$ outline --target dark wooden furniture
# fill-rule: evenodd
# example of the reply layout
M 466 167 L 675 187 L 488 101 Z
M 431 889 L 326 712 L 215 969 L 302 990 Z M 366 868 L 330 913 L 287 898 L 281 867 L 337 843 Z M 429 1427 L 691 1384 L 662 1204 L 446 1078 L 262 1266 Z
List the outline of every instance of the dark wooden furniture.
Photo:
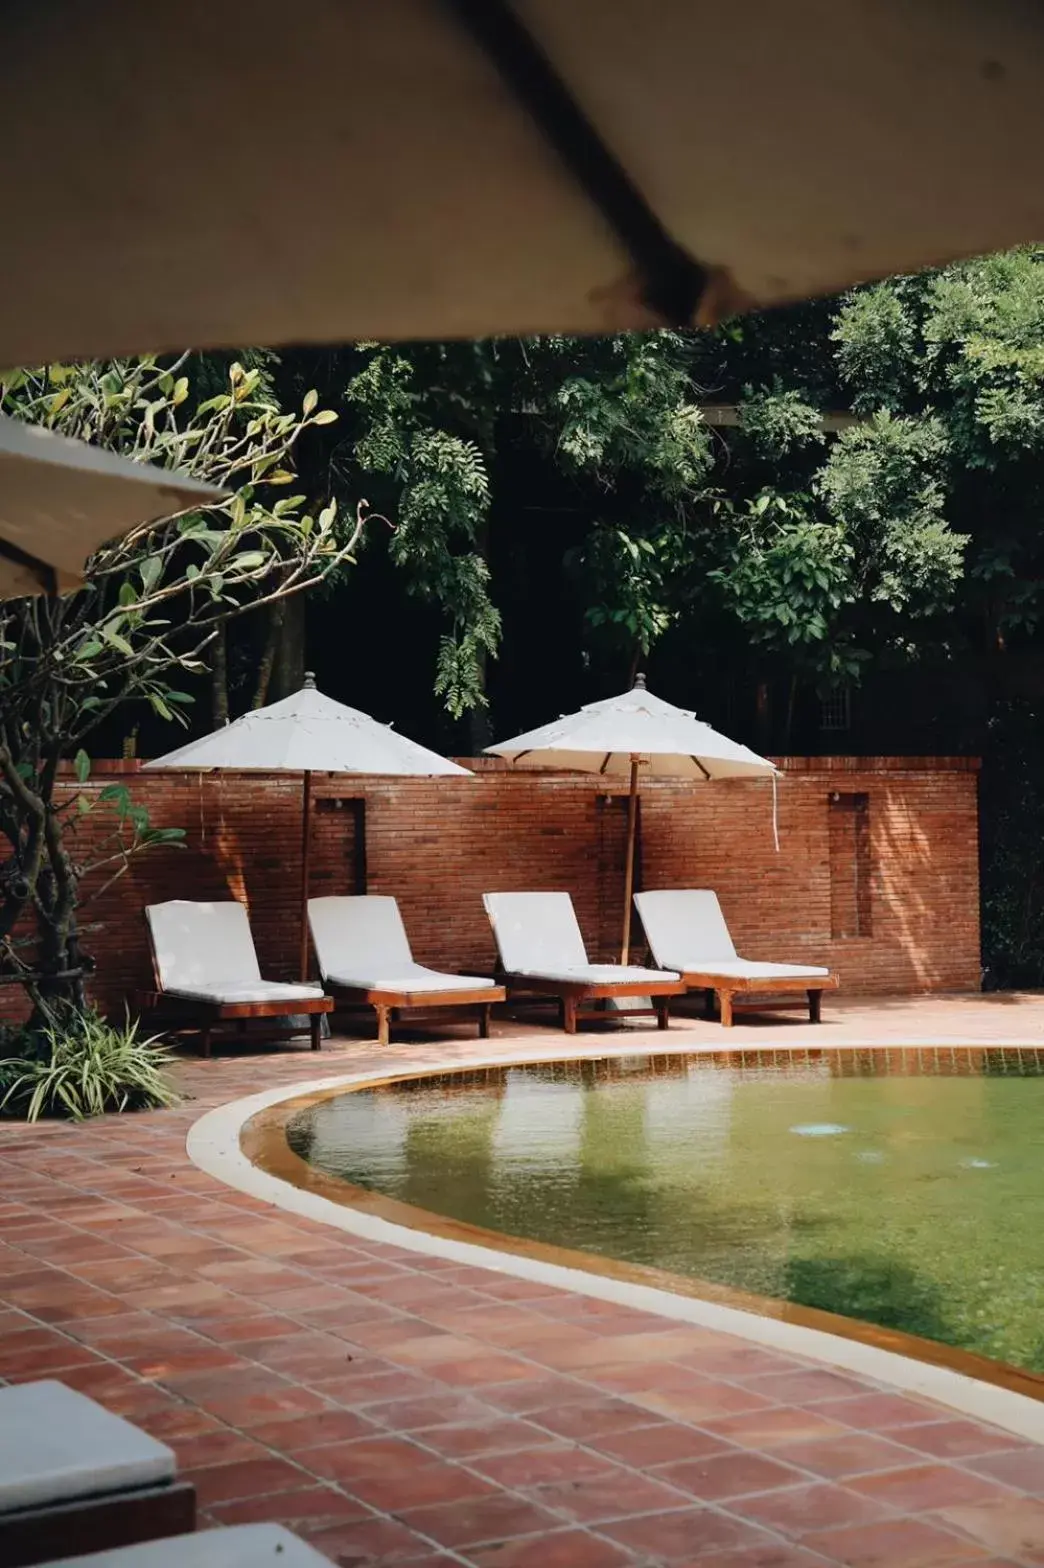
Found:
M 166 1020 L 172 1032 L 189 1031 L 198 1037 L 203 1057 L 210 1057 L 215 1037 L 242 1044 L 252 1038 L 266 1042 L 297 1037 L 303 1031 L 292 1028 L 251 1034 L 247 1031 L 248 1020 L 307 1015 L 312 1051 L 321 1050 L 321 1018 L 333 1011 L 334 999 L 325 995 L 316 998 L 243 1003 L 220 1003 L 177 996 L 160 990 L 135 992 L 134 1002 L 139 1011 L 155 1014 L 157 1027 L 163 1028 Z
M 649 980 L 622 982 L 573 982 L 551 977 L 506 973 L 499 976 L 509 991 L 536 992 L 558 998 L 561 1006 L 561 1025 L 566 1034 L 575 1035 L 579 1021 L 606 1021 L 615 1017 L 656 1017 L 658 1030 L 666 1030 L 669 1026 L 669 1012 L 670 998 L 683 994 L 686 988 L 681 980 Z M 612 1013 L 583 1006 L 588 1002 L 612 998 L 649 997 L 653 1006 L 620 1009 Z
M 373 1007 L 376 1013 L 378 1045 L 389 1046 L 392 1021 L 403 1011 L 424 1011 L 449 1008 L 478 1008 L 478 1037 L 489 1038 L 491 1006 L 506 1001 L 506 990 L 500 985 L 452 990 L 422 991 L 341 986 L 330 978 L 326 982 L 337 1000 Z
M 81 1556 L 196 1531 L 196 1493 L 189 1482 L 175 1481 L 165 1485 L 100 1495 L 0 1514 L 0 1561 L 4 1568 L 28 1568 L 72 1555 Z

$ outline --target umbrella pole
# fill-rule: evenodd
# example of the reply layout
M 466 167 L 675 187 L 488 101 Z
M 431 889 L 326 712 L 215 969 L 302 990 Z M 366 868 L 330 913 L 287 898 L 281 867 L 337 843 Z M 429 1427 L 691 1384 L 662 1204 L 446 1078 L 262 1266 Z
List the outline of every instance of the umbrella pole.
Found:
M 631 924 L 631 912 L 634 878 L 638 792 L 639 760 L 637 756 L 631 756 L 630 789 L 628 803 L 627 842 L 625 870 L 625 882 L 621 961 L 622 966 L 629 963 Z
M 308 915 L 308 904 L 310 877 L 310 855 L 312 800 L 312 772 L 305 770 L 303 784 L 302 838 L 300 905 L 300 960 L 299 969 L 301 982 L 306 982 L 308 978 L 309 948 Z

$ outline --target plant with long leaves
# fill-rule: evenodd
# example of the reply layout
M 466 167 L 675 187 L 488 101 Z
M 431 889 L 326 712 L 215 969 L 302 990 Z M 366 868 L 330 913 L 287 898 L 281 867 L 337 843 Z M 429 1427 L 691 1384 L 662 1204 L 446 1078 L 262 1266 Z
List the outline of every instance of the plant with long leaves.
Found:
M 172 1053 L 158 1044 L 158 1037 L 141 1038 L 139 1023 L 128 1020 L 121 1026 L 113 1026 L 92 1009 L 54 1018 L 43 1030 L 38 1054 L 31 1057 L 13 1057 L 0 1061 L 1 1111 L 32 1123 L 44 1116 L 59 1116 L 79 1121 L 109 1112 L 169 1107 L 178 1098 L 166 1070 L 174 1059 Z

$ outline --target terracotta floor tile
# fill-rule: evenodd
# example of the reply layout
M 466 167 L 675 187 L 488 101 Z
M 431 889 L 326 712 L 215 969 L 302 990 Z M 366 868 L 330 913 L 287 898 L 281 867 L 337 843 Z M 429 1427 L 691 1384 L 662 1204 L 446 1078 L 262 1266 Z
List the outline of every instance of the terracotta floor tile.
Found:
M 518 1451 L 472 1457 L 469 1461 L 472 1467 L 507 1488 L 522 1489 L 550 1483 L 559 1484 L 590 1477 L 620 1475 L 619 1469 L 607 1459 L 577 1446 L 546 1441 L 542 1445 L 529 1447 Z
M 460 1508 L 470 1507 L 473 1499 L 496 1499 L 504 1495 L 494 1483 L 459 1465 L 434 1459 L 429 1465 L 402 1473 L 390 1471 L 353 1477 L 350 1486 L 351 1493 L 379 1512 L 399 1516 L 412 1511 L 449 1505 Z
M 694 1562 L 711 1553 L 738 1548 L 750 1548 L 764 1545 L 771 1539 L 760 1529 L 747 1522 L 710 1509 L 693 1507 L 672 1512 L 646 1515 L 599 1525 L 599 1532 L 637 1553 L 642 1560 L 675 1564 Z
M 842 1438 L 850 1436 L 851 1431 L 817 1411 L 798 1407 L 773 1407 L 765 1410 L 712 1419 L 700 1424 L 710 1433 L 736 1445 L 772 1449 L 786 1443 Z
M 361 1416 L 349 1410 L 336 1407 L 301 1416 L 281 1417 L 259 1423 L 250 1429 L 250 1435 L 256 1442 L 292 1456 L 324 1445 L 376 1435 L 374 1426 Z
M 904 1512 L 917 1513 L 944 1508 L 962 1502 L 972 1503 L 1015 1496 L 998 1483 L 944 1464 L 925 1464 L 900 1470 L 891 1470 L 853 1478 L 847 1484 L 852 1490 Z
M 804 1479 L 801 1473 L 764 1455 L 740 1451 L 732 1451 L 659 1467 L 656 1472 L 659 1477 L 705 1501 L 712 1502 L 797 1483 Z
M 806 1485 L 792 1486 L 735 1499 L 729 1505 L 731 1511 L 786 1536 L 802 1536 L 816 1530 L 868 1524 L 887 1516 L 887 1510 L 876 1502 L 851 1490 L 826 1482 L 817 1482 Z
M 646 1412 L 639 1405 L 610 1397 L 592 1398 L 588 1394 L 586 1398 L 533 1412 L 530 1418 L 533 1422 L 561 1436 L 582 1442 L 614 1432 L 630 1430 L 644 1419 Z
M 945 1419 L 921 1425 L 893 1429 L 891 1434 L 895 1440 L 915 1450 L 940 1458 L 970 1458 L 1018 1448 L 1026 1452 L 1036 1452 L 1032 1447 L 1009 1433 L 965 1419 Z
M 484 1543 L 500 1542 L 518 1536 L 545 1534 L 562 1526 L 560 1518 L 529 1501 L 506 1493 L 495 1493 L 488 1496 L 448 1506 L 421 1508 L 402 1514 L 403 1521 L 416 1531 L 451 1549 L 458 1549 Z
M 923 1423 L 941 1414 L 930 1406 L 903 1395 L 887 1393 L 871 1393 L 839 1400 L 826 1402 L 818 1407 L 820 1415 L 857 1429 L 869 1431 L 889 1431 L 893 1429 Z
M 306 1525 L 311 1532 L 334 1528 L 339 1524 L 374 1517 L 363 1505 L 333 1487 L 305 1486 L 298 1490 L 281 1492 L 214 1505 L 206 1511 L 217 1525 L 231 1525 L 268 1522 L 279 1523 L 298 1533 Z
M 773 1448 L 774 1455 L 782 1461 L 824 1477 L 837 1479 L 888 1469 L 908 1467 L 917 1462 L 916 1453 L 886 1438 L 863 1433 L 848 1432 L 835 1437 L 779 1444 Z
M 808 1370 L 773 1372 L 744 1380 L 744 1386 L 776 1403 L 805 1405 L 840 1398 L 865 1394 L 865 1387 L 856 1380 L 831 1370 Z
M 676 1565 L 676 1568 L 689 1568 L 689 1564 L 698 1564 L 700 1568 L 823 1568 L 824 1559 L 795 1544 L 772 1541 L 763 1545 L 734 1551 L 712 1552 Z
M 963 1460 L 965 1467 L 980 1475 L 1036 1496 L 1044 1497 L 1044 1447 L 1026 1447 Z
M 850 1568 L 942 1568 L 942 1565 L 985 1557 L 986 1553 L 973 1542 L 935 1524 L 915 1519 L 898 1519 L 874 1524 L 852 1526 L 810 1534 L 803 1540 L 806 1546 L 830 1560 Z
M 269 1450 L 261 1443 L 253 1441 L 242 1433 L 221 1425 L 212 1430 L 185 1436 L 168 1436 L 167 1440 L 175 1452 L 179 1471 L 196 1469 L 209 1466 L 230 1464 L 237 1461 L 270 1458 Z
M 578 1476 L 529 1490 L 528 1495 L 541 1505 L 573 1523 L 595 1525 L 605 1521 L 685 1507 L 689 1500 L 686 1495 L 649 1477 L 624 1470 L 614 1472 Z
M 648 1469 L 682 1461 L 699 1459 L 714 1453 L 727 1452 L 729 1446 L 720 1439 L 696 1428 L 676 1423 L 663 1421 L 652 1424 L 633 1427 L 585 1438 L 587 1445 L 638 1469 Z
M 218 1503 L 247 1498 L 262 1497 L 273 1493 L 300 1488 L 309 1478 L 299 1469 L 281 1458 L 267 1457 L 213 1465 L 184 1472 L 184 1478 L 195 1485 L 199 1506 L 209 1508 Z
M 505 1417 L 472 1424 L 425 1426 L 415 1431 L 416 1439 L 425 1446 L 454 1459 L 476 1462 L 480 1458 L 555 1445 L 551 1435 L 523 1421 Z
M 960 1503 L 944 1509 L 939 1518 L 970 1536 L 990 1553 L 1033 1563 L 1044 1563 L 1044 1501 L 1034 1498 L 1022 1498 L 1015 1495 L 1003 1500 Z
M 457 1394 L 439 1387 L 436 1392 L 417 1399 L 408 1398 L 366 1403 L 366 1419 L 376 1425 L 391 1431 L 408 1431 L 443 1425 L 477 1423 L 492 1419 L 510 1419 L 502 1416 L 501 1412 L 469 1394 Z
M 297 1533 L 305 1537 L 323 1555 L 347 1568 L 366 1568 L 410 1562 L 431 1555 L 431 1543 L 397 1521 L 371 1517 L 340 1524 L 332 1529 L 324 1527 L 313 1530 L 306 1520 L 297 1525 Z
M 350 1486 L 353 1481 L 364 1475 L 379 1475 L 389 1472 L 402 1474 L 437 1463 L 436 1457 L 429 1451 L 405 1438 L 376 1436 L 354 1441 L 328 1444 L 309 1451 L 305 1463 L 317 1475 Z
M 559 1530 L 554 1533 L 522 1538 L 471 1549 L 467 1560 L 478 1568 L 627 1568 L 636 1561 L 630 1552 L 598 1536 L 577 1530 Z

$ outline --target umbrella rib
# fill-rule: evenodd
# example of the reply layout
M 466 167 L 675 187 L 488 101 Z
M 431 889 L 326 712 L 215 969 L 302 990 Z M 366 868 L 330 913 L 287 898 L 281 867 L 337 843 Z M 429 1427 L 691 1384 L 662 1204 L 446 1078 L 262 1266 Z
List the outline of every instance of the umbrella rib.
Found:
M 711 774 L 704 766 L 697 756 L 690 756 L 692 761 L 702 774 L 705 781 L 711 781 Z
M 641 277 L 644 302 L 669 324 L 691 326 L 708 282 L 707 270 L 672 237 L 580 106 L 542 48 L 503 0 L 446 0 L 446 5 L 473 38 L 574 179 L 630 255 Z

